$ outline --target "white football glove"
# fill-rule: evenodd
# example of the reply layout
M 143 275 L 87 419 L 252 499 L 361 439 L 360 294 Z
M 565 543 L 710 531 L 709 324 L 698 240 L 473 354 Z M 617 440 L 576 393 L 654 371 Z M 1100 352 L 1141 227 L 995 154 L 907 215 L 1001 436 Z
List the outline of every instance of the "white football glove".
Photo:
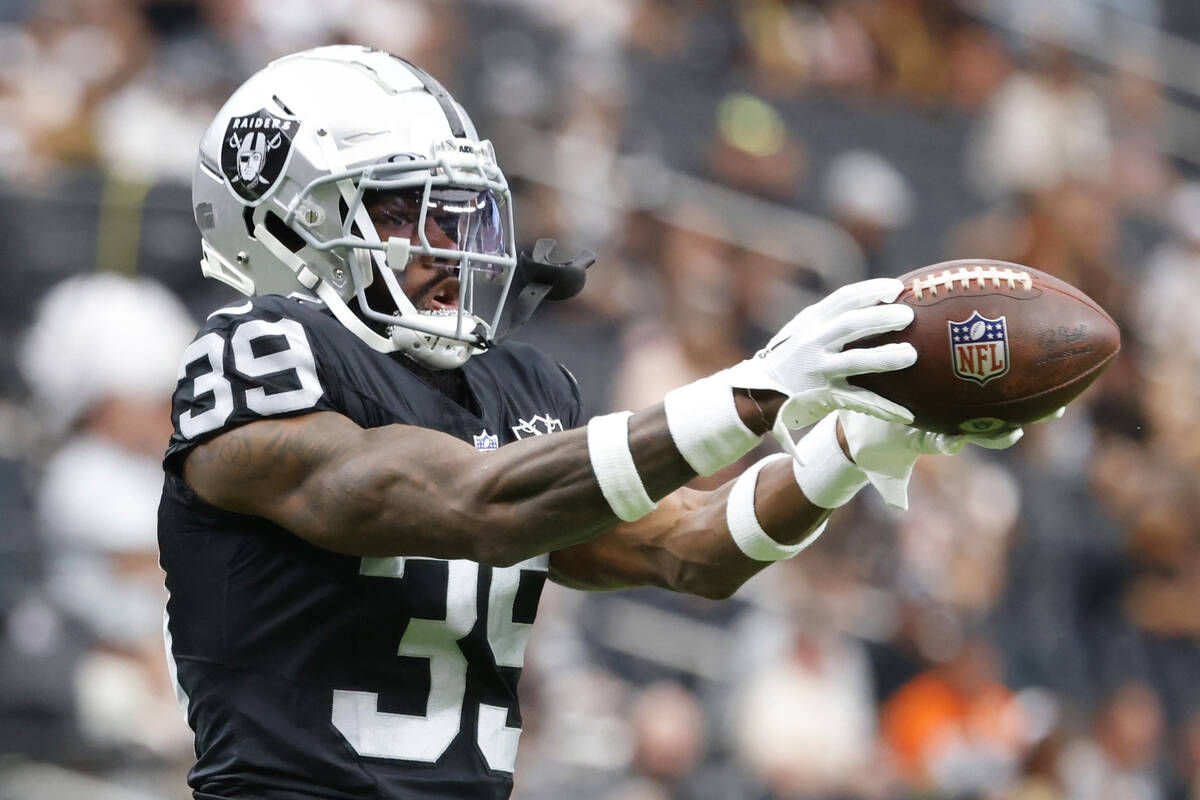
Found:
M 853 461 L 865 472 L 868 480 L 889 504 L 903 510 L 908 508 L 907 488 L 916 459 L 923 454 L 957 454 L 967 443 L 995 450 L 1010 448 L 1022 438 L 1024 432 L 1021 427 L 995 434 L 967 434 L 959 435 L 935 433 L 850 411 L 839 411 L 839 417 Z M 1061 418 L 1066 408 L 1061 408 L 1038 422 Z
M 848 376 L 901 369 L 913 365 L 918 355 L 911 344 L 900 343 L 843 351 L 844 345 L 874 335 L 903 329 L 913 321 L 914 312 L 908 305 L 892 304 L 904 286 L 896 279 L 874 279 L 844 286 L 804 310 L 791 320 L 756 355 L 718 374 L 734 388 L 773 390 L 788 396 L 777 417 L 776 428 L 796 429 L 810 425 L 835 409 L 849 409 L 891 421 L 912 422 L 912 414 L 904 407 L 863 388 L 850 385 L 846 380 Z

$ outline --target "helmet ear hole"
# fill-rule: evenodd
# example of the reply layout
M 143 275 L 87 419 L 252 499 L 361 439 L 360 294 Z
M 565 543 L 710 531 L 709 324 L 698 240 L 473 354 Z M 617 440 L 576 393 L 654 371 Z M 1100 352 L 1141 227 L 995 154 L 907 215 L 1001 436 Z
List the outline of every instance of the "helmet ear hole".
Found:
M 267 211 L 264 218 L 264 227 L 292 253 L 296 253 L 305 246 L 305 240 L 293 230 L 279 217 L 273 211 Z

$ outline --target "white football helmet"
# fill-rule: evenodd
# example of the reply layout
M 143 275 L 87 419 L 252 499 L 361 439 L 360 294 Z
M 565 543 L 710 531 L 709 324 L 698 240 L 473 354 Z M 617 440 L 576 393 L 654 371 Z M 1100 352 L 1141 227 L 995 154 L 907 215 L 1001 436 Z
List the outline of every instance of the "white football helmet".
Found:
M 420 69 L 385 52 L 358 46 L 329 46 L 279 58 L 246 81 L 223 106 L 203 137 L 193 180 L 193 208 L 202 236 L 202 271 L 248 295 L 301 292 L 318 295 L 342 324 L 378 352 L 402 351 L 434 369 L 455 368 L 503 334 L 508 318 L 503 312 L 517 266 L 511 196 L 490 141 L 481 141 L 468 115 L 438 82 Z M 406 266 L 415 258 L 457 273 L 460 283 L 456 308 L 418 310 L 402 288 Z M 414 240 L 392 237 L 383 242 L 363 203 L 365 194 L 376 191 L 397 192 L 413 216 Z M 456 247 L 432 245 L 426 232 L 439 229 Z M 381 277 L 386 293 L 377 284 L 368 297 L 367 289 Z

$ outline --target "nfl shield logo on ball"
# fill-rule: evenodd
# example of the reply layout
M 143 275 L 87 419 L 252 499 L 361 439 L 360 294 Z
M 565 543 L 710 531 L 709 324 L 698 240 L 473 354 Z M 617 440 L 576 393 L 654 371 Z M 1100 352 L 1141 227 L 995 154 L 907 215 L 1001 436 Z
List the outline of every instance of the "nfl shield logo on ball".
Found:
M 953 371 L 958 378 L 975 382 L 981 386 L 996 378 L 1001 377 L 1009 371 L 1009 350 L 1006 319 L 1003 315 L 995 319 L 987 318 L 975 310 L 970 318 L 962 321 L 949 321 L 949 332 Z

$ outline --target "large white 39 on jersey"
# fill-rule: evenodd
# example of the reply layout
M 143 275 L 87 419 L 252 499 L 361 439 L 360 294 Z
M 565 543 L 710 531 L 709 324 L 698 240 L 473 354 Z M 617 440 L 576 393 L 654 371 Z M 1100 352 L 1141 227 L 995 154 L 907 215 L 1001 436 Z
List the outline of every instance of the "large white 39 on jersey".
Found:
M 332 723 L 360 755 L 434 763 L 445 753 L 462 728 L 467 682 L 467 661 L 458 643 L 471 632 L 477 621 L 479 564 L 465 560 L 449 560 L 444 619 L 412 618 L 399 641 L 397 655 L 428 659 L 430 687 L 424 716 L 378 711 L 378 693 L 337 689 L 333 692 Z M 493 568 L 485 611 L 487 639 L 497 666 L 521 667 L 532 625 L 513 621 L 514 605 L 522 571 L 547 571 L 548 556 L 542 555 L 508 568 Z M 475 740 L 490 769 L 513 772 L 521 729 L 507 726 L 508 709 L 504 707 L 479 703 Z M 361 575 L 404 580 L 405 562 L 419 559 L 397 557 L 393 558 L 362 558 Z

